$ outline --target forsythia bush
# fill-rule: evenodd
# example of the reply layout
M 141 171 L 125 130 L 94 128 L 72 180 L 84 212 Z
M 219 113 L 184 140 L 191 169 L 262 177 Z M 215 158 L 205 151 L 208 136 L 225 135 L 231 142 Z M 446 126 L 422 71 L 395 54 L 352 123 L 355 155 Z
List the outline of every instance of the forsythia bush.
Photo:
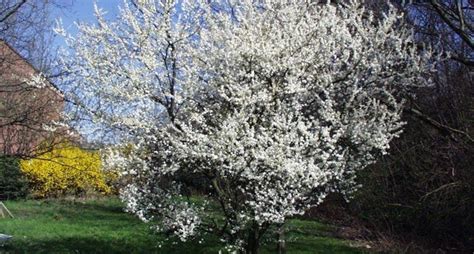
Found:
M 88 151 L 75 146 L 66 144 L 61 146 L 30 160 L 21 160 L 21 169 L 30 181 L 33 195 L 39 197 L 54 196 L 58 196 L 66 194 L 79 194 L 94 191 L 106 194 L 111 192 L 111 188 L 107 183 L 111 175 L 102 171 L 100 153 L 96 151 Z

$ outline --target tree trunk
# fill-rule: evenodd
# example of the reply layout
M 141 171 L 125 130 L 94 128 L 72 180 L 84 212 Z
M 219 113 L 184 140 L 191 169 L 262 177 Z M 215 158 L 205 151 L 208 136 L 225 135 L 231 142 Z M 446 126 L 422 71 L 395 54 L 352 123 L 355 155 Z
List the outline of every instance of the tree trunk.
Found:
M 277 249 L 277 253 L 280 254 L 284 254 L 286 253 L 286 249 L 285 234 L 284 224 L 282 224 L 278 226 L 277 232 L 278 238 Z
M 256 225 L 251 229 L 249 231 L 248 238 L 246 248 L 245 247 L 246 254 L 258 254 L 259 252 L 259 230 L 258 225 Z

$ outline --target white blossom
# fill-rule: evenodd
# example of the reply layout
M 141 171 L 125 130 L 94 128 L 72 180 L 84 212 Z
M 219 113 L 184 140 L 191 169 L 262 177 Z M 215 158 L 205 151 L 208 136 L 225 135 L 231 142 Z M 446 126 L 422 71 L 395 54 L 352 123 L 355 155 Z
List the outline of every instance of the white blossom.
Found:
M 429 50 L 420 51 L 413 45 L 410 31 L 401 25 L 400 15 L 392 8 L 379 20 L 358 1 L 352 1 L 347 5 L 318 4 L 313 1 L 210 1 L 150 1 L 124 2 L 119 21 L 107 22 L 98 10 L 98 25 L 79 24 L 79 36 L 68 40 L 72 56 L 64 56 L 65 63 L 75 75 L 70 81 L 74 88 L 80 88 L 80 98 L 93 98 L 91 103 L 82 101 L 83 114 L 91 116 L 97 124 L 116 129 L 121 141 L 134 146 L 129 154 L 111 152 L 105 164 L 123 169 L 133 180 L 121 193 L 128 210 L 146 221 L 155 221 L 161 231 L 171 231 L 184 241 L 204 230 L 223 233 L 222 237 L 228 244 L 239 247 L 246 244 L 243 238 L 247 231 L 264 230 L 268 225 L 284 222 L 286 218 L 304 213 L 308 208 L 320 204 L 329 192 L 341 192 L 349 195 L 357 188 L 356 173 L 375 161 L 378 155 L 387 152 L 391 140 L 399 135 L 404 124 L 401 118 L 404 96 L 416 87 L 429 85 L 423 74 L 431 71 L 434 61 Z M 184 198 L 187 187 L 210 192 L 205 198 L 213 200 L 219 205 L 225 217 L 223 225 L 211 224 L 216 215 L 205 211 L 207 206 L 195 204 Z

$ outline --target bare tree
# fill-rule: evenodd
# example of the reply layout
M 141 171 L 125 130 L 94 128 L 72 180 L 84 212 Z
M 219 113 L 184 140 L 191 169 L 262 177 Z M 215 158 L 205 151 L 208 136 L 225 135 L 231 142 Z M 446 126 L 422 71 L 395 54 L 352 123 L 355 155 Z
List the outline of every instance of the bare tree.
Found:
M 10 45 L 22 56 L 40 71 L 46 72 L 51 70 L 52 56 L 52 51 L 54 35 L 52 28 L 54 21 L 51 17 L 53 11 L 59 8 L 65 8 L 69 6 L 72 1 L 40 0 L 2 0 L 0 3 L 0 39 L 4 40 Z
M 450 53 L 451 58 L 467 66 L 474 66 L 474 57 L 473 53 L 474 47 L 474 1 L 470 0 L 413 0 L 411 1 L 395 1 L 402 7 L 404 7 L 418 34 L 425 38 L 429 38 L 431 42 L 436 42 L 445 50 Z
M 385 228 L 413 240 L 413 235 L 426 235 L 435 244 L 453 247 L 456 244 L 458 249 L 473 248 L 474 244 L 471 237 L 474 233 L 472 229 L 474 206 L 474 190 L 471 184 L 474 178 L 472 163 L 474 152 L 474 103 L 473 48 L 474 0 L 419 0 L 417 1 L 391 1 L 404 10 L 406 19 L 414 28 L 416 41 L 421 47 L 428 45 L 444 54 L 446 61 L 439 65 L 436 73 L 430 77 L 434 82 L 433 87 L 419 91 L 416 100 L 411 100 L 406 110 L 411 114 L 406 114 L 409 123 L 402 138 L 391 144 L 391 155 L 383 157 L 380 162 L 365 172 L 363 192 L 359 196 L 360 207 L 371 223 L 386 226 Z M 383 1 L 372 1 L 377 4 Z
M 54 20 L 50 17 L 54 8 L 66 7 L 67 1 L 41 0 L 1 0 L 0 5 L 0 147 L 0 154 L 19 156 L 30 156 L 35 152 L 40 144 L 45 145 L 46 140 L 56 140 L 51 138 L 52 132 L 43 128 L 53 120 L 59 120 L 59 115 L 64 107 L 62 95 L 52 82 L 46 77 L 52 73 L 54 56 L 52 52 L 54 35 L 52 28 Z

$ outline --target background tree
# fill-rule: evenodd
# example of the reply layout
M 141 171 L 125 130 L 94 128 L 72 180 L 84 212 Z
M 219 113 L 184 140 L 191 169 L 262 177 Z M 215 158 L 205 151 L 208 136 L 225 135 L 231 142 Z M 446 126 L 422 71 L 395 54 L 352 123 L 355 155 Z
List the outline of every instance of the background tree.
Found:
M 52 61 L 54 57 L 52 53 L 53 37 L 51 13 L 53 9 L 65 7 L 66 1 L 40 0 L 1 0 L 0 5 L 0 162 L 0 174 L 1 178 L 0 199 L 17 197 L 25 195 L 25 182 L 19 170 L 18 162 L 19 158 L 30 157 L 38 153 L 38 149 L 41 145 L 41 151 L 47 151 L 46 147 L 51 147 L 59 141 L 58 137 L 67 129 L 61 128 L 53 132 L 49 129 L 44 129 L 45 125 L 53 125 L 51 121 L 60 119 L 60 114 L 64 107 L 63 98 L 52 82 L 46 78 L 53 72 Z
M 5 200 L 18 198 L 26 196 L 27 192 L 27 183 L 25 178 L 21 172 L 18 158 L 2 156 L 0 158 L 0 200 Z
M 5 0 L 0 2 L 0 132 L 1 154 L 15 156 L 32 156 L 39 144 L 46 145 L 46 138 L 51 143 L 51 131 L 43 128 L 45 124 L 52 124 L 51 120 L 59 120 L 64 106 L 62 95 L 49 78 L 53 71 L 53 40 L 54 34 L 52 29 L 53 21 L 50 16 L 53 9 L 65 7 L 66 1 L 57 2 L 48 0 L 33 1 L 29 0 Z
M 67 71 L 77 75 L 67 77 L 68 93 L 77 100 L 82 115 L 94 121 L 97 127 L 115 130 L 116 140 L 134 144 L 133 152 L 125 155 L 112 150 L 105 164 L 115 168 L 120 167 L 134 180 L 122 193 L 128 209 L 144 220 L 157 223 L 157 229 L 173 233 L 184 241 L 203 232 L 216 233 L 231 246 L 244 249 L 249 253 L 257 253 L 260 239 L 272 225 L 284 223 L 285 218 L 304 213 L 308 208 L 319 204 L 329 192 L 352 193 L 356 186 L 355 173 L 374 162 L 378 154 L 385 153 L 391 140 L 399 134 L 403 123 L 400 119 L 404 103 L 401 97 L 408 94 L 414 87 L 427 85 L 427 81 L 422 75 L 431 69 L 429 51 L 418 52 L 409 31 L 400 25 L 399 15 L 391 8 L 380 21 L 356 2 L 343 6 L 322 5 L 306 2 L 257 4 L 247 0 L 241 3 L 217 2 L 130 1 L 125 3 L 119 21 L 111 22 L 105 20 L 101 11 L 96 9 L 98 25 L 80 24 L 77 38 L 69 37 L 68 42 L 75 57 L 66 54 L 62 58 Z M 204 199 L 219 205 L 223 218 L 208 211 L 208 203 L 194 203 L 185 198 L 191 188 L 205 191 Z M 188 183 L 189 176 L 203 180 L 198 186 Z
M 470 163 L 474 154 L 473 131 L 474 116 L 473 105 L 474 91 L 472 71 L 472 62 L 473 52 L 468 36 L 472 39 L 473 9 L 472 1 L 407 1 L 403 4 L 393 0 L 406 14 L 406 20 L 414 28 L 416 43 L 427 43 L 450 58 L 438 65 L 436 73 L 431 74 L 433 87 L 419 90 L 415 98 L 410 99 L 407 105 L 405 118 L 409 123 L 402 138 L 394 142 L 389 155 L 382 158 L 379 163 L 368 169 L 360 179 L 366 187 L 360 190 L 353 213 L 359 215 L 376 228 L 392 233 L 404 241 L 412 242 L 416 240 L 445 249 L 454 248 L 466 251 L 474 248 L 472 225 L 474 207 L 472 183 L 474 175 Z
M 422 37 L 431 41 L 440 43 L 440 47 L 444 50 L 449 52 L 452 59 L 459 62 L 464 65 L 474 67 L 474 62 L 472 52 L 474 48 L 474 6 L 472 1 L 468 0 L 441 0 L 419 1 L 414 0 L 407 3 L 404 7 L 411 13 L 410 18 L 416 28 L 417 33 Z
M 48 80 L 4 41 L 0 41 L 0 54 L 5 58 L 0 64 L 1 71 L 0 76 L 0 152 L 3 155 L 22 157 L 23 156 L 32 156 L 37 148 L 41 145 L 45 146 L 53 144 L 61 131 L 52 132 L 46 125 L 53 125 L 53 121 L 59 121 L 64 106 L 62 94 L 52 86 Z
M 51 18 L 52 13 L 55 9 L 68 7 L 73 1 L 37 0 L 5 0 L 0 2 L 0 38 L 13 47 L 19 54 L 30 62 L 35 68 L 44 73 L 48 73 L 52 71 L 52 63 L 54 56 L 53 44 L 54 35 L 52 28 L 55 20 Z M 6 59 L 0 56 L 0 61 L 5 61 Z

